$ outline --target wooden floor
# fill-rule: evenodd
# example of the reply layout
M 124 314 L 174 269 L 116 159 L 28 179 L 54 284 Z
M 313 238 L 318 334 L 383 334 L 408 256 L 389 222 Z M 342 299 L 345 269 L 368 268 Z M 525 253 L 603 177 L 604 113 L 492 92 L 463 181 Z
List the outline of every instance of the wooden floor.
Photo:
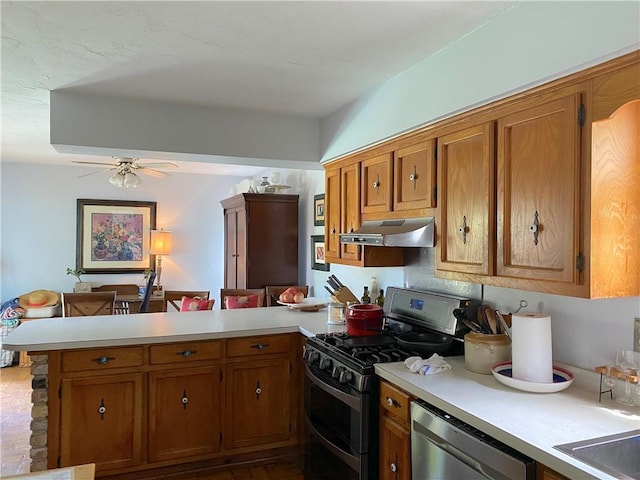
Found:
M 12 366 L 0 368 L 0 476 L 11 475 L 30 472 L 30 453 L 31 392 L 31 376 L 29 366 Z M 156 480 L 305 480 L 298 460 L 283 460 L 276 462 L 270 462 L 258 465 L 220 468 L 204 471 L 185 474 L 176 473 L 153 478 Z

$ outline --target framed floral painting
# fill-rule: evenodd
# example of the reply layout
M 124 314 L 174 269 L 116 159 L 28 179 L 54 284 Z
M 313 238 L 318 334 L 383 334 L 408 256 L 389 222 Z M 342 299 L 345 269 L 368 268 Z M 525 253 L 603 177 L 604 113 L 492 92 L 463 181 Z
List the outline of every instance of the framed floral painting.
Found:
M 311 235 L 311 268 L 314 270 L 329 271 L 330 267 L 330 264 L 326 262 L 325 255 L 325 248 L 324 235 Z
M 150 253 L 150 232 L 156 227 L 156 202 L 77 199 L 77 230 L 76 267 L 88 273 L 131 273 L 142 272 L 153 267 L 153 259 Z

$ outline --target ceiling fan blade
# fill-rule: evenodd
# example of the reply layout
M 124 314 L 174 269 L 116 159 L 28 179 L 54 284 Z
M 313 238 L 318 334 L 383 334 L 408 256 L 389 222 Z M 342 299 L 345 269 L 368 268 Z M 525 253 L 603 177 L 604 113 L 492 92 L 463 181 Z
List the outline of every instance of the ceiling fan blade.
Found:
M 139 166 L 137 170 L 141 172 L 142 173 L 155 177 L 162 177 L 171 176 L 168 173 L 146 167 Z
M 155 168 L 173 168 L 177 169 L 179 165 L 169 162 L 162 162 L 158 163 L 149 163 L 137 164 L 137 167 L 142 168 L 146 168 L 150 167 Z
M 104 173 L 105 171 L 106 170 L 98 170 L 89 173 L 78 176 L 77 178 L 81 178 L 96 174 L 97 173 Z M 115 170 L 115 167 L 114 167 L 107 170 L 106 171 L 113 170 Z
M 115 165 L 112 163 L 99 162 L 81 161 L 72 161 L 72 163 L 80 164 L 93 165 L 101 165 L 113 167 Z

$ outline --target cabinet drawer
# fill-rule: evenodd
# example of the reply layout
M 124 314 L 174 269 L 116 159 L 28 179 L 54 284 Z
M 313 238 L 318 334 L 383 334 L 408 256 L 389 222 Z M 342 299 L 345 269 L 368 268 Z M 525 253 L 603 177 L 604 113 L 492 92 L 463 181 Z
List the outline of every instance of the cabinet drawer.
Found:
M 406 393 L 383 381 L 380 385 L 380 406 L 398 421 L 406 425 L 410 425 L 410 408 L 409 406 L 411 397 Z
M 205 342 L 185 342 L 170 344 L 156 345 L 150 346 L 150 364 L 154 365 L 158 364 L 194 362 L 205 360 L 219 359 L 222 355 L 222 341 L 207 341 Z
M 90 370 L 100 370 L 116 368 L 141 366 L 143 363 L 143 348 L 139 346 L 134 347 L 101 348 L 86 350 L 71 351 L 62 353 L 62 371 L 66 373 Z
M 290 335 L 270 335 L 268 336 L 252 337 L 236 338 L 227 340 L 227 357 L 243 357 L 247 356 L 289 352 L 290 348 Z

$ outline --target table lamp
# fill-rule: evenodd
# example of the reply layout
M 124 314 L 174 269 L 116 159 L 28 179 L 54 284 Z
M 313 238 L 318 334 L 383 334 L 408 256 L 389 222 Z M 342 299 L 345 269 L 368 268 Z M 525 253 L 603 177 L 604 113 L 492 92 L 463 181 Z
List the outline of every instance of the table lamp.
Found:
M 162 269 L 162 255 L 167 255 L 171 253 L 172 245 L 172 232 L 161 229 L 159 230 L 151 230 L 150 249 L 150 255 L 156 255 L 156 263 L 157 285 L 158 290 L 161 290 L 160 280 Z

